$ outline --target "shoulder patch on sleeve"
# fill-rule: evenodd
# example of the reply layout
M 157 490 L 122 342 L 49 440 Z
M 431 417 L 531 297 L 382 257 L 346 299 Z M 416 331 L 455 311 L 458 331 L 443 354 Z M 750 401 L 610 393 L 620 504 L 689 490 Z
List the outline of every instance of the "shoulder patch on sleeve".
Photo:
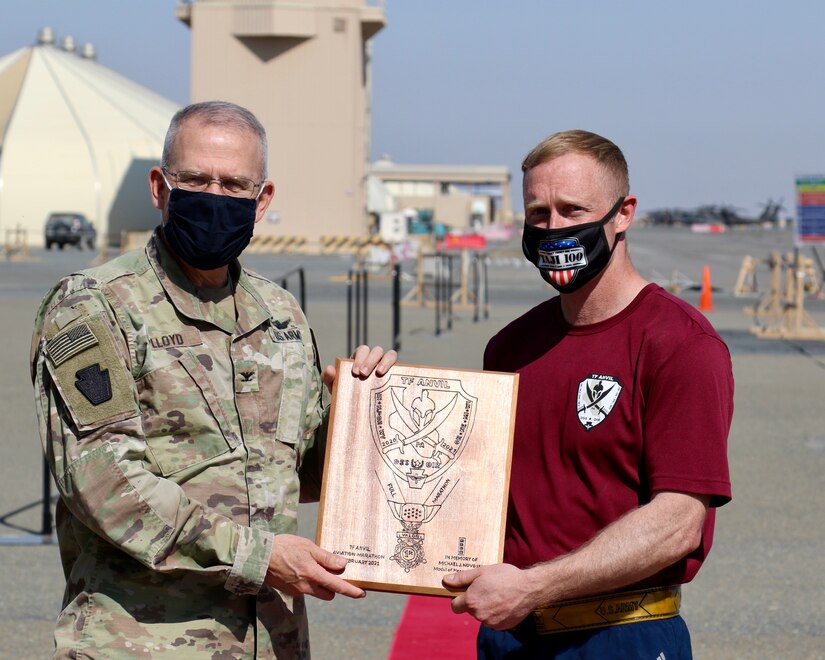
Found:
M 107 328 L 104 320 L 98 317 L 87 317 L 81 321 L 70 325 L 47 341 L 45 349 L 46 360 L 50 367 L 52 378 L 79 429 L 85 430 L 130 417 L 139 413 L 133 392 L 134 384 L 127 367 L 117 351 L 111 334 Z
M 86 322 L 82 322 L 57 335 L 47 342 L 47 350 L 53 361 L 56 368 L 72 357 L 99 343 L 97 339 Z

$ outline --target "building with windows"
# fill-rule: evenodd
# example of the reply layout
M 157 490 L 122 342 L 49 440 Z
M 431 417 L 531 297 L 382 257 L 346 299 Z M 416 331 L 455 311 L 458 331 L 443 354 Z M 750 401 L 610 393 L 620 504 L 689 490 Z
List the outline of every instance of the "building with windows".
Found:
M 372 164 L 368 171 L 369 177 L 381 184 L 372 186 L 372 190 L 383 191 L 384 195 L 374 196 L 372 209 L 376 214 L 386 210 L 412 209 L 451 229 L 481 228 L 491 224 L 508 224 L 512 222 L 510 191 L 511 174 L 507 166 L 409 165 L 396 164 L 386 157 Z M 392 200 L 392 209 L 380 208 L 380 202 L 385 199 Z

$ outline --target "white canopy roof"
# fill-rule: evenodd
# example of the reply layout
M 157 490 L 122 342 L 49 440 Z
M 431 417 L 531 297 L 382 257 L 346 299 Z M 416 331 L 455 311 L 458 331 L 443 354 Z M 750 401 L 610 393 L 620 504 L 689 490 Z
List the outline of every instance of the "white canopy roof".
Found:
M 65 49 L 65 41 L 63 49 L 46 43 L 16 51 L 0 59 L 0 241 L 4 240 L 6 230 L 21 227 L 27 230 L 29 245 L 43 245 L 43 223 L 50 212 L 83 212 L 96 226 L 100 240 L 106 234 L 120 235 L 121 230 L 145 230 L 155 226 L 160 218 L 151 205 L 147 185 L 148 169 L 159 162 L 166 130 L 177 104 L 123 77 L 88 57 Z

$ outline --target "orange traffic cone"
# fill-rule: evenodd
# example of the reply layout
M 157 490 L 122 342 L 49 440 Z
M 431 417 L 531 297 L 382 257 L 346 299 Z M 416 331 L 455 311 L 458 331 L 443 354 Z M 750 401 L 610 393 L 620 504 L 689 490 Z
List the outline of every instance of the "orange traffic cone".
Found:
M 714 308 L 712 300 L 712 287 L 711 282 L 710 269 L 708 265 L 705 265 L 703 271 L 702 283 L 698 309 L 704 312 L 710 312 L 714 311 Z

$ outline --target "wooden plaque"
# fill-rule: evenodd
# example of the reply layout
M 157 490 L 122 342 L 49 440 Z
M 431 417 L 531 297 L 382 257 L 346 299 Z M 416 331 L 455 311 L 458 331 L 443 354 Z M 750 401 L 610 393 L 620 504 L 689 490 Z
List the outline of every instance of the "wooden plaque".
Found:
M 347 558 L 348 564 L 341 577 L 365 589 L 406 593 L 450 595 L 440 582 L 445 574 L 502 561 L 503 544 L 518 378 L 516 374 L 448 369 L 395 364 L 387 375 L 360 380 L 349 376 L 352 360 L 338 360 L 333 396 L 316 540 L 319 546 Z

